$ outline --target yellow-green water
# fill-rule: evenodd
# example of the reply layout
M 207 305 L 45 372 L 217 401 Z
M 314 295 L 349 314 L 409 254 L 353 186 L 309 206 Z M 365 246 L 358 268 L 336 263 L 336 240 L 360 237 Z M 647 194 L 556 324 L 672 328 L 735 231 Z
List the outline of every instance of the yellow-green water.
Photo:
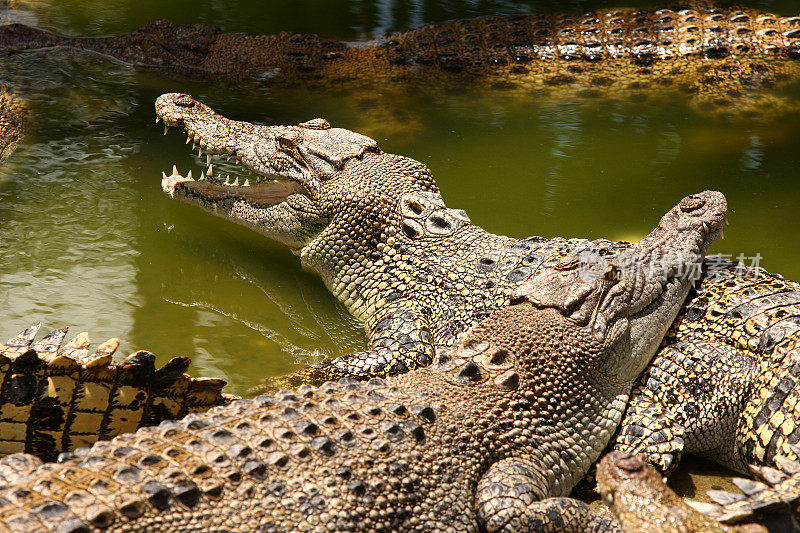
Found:
M 761 266 L 800 279 L 797 215 L 800 210 L 800 117 L 794 114 L 773 122 L 733 121 L 702 116 L 677 99 L 647 104 L 513 101 L 500 94 L 477 99 L 469 95 L 410 96 L 398 103 L 394 94 L 350 94 L 332 87 L 327 90 L 277 89 L 257 83 L 200 82 L 128 67 L 94 56 L 52 50 L 0 58 L 0 79 L 30 101 L 34 122 L 20 149 L 0 171 L 0 333 L 8 338 L 32 322 L 89 331 L 95 341 L 120 336 L 123 353 L 147 347 L 163 362 L 174 355 L 192 356 L 194 374 L 224 377 L 240 395 L 266 376 L 285 373 L 320 357 L 346 353 L 365 344 L 361 327 L 289 251 L 243 228 L 168 199 L 160 190 L 160 173 L 176 162 L 180 171 L 205 168 L 176 132 L 165 137 L 154 121 L 152 102 L 161 92 L 187 91 L 229 117 L 271 124 L 296 123 L 321 115 L 336 125 L 371 134 L 386 151 L 412 156 L 431 167 L 449 205 L 465 209 L 476 223 L 497 234 L 638 239 L 682 196 L 708 188 L 725 192 L 731 208 L 726 238 L 715 250 L 736 255 L 762 255 Z M 129 31 L 155 17 L 167 17 L 179 22 L 211 22 L 228 31 L 266 32 L 303 31 L 350 39 L 385 30 L 476 15 L 606 7 L 619 2 L 330 2 L 178 1 L 24 1 L 10 15 L 62 34 L 96 34 Z M 751 2 L 764 10 L 791 13 L 793 2 Z M 787 88 L 789 97 L 800 99 L 800 88 Z

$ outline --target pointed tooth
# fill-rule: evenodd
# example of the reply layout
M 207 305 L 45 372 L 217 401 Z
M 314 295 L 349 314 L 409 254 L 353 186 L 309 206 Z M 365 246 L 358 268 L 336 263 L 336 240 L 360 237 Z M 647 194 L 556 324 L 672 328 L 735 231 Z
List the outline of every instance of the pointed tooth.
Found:
M 239 179 L 240 178 L 236 177 L 233 183 L 234 186 L 238 186 L 239 184 Z
M 157 115 L 155 119 L 155 124 L 158 124 L 160 120 L 160 119 Z
M 189 171 L 186 176 L 189 180 L 190 180 L 194 179 L 192 177 L 192 170 L 189 170 Z
M 231 185 L 229 181 L 229 176 L 226 176 L 226 181 L 225 179 L 224 185 Z
M 205 180 L 206 178 L 206 176 L 204 172 L 201 172 L 201 177 L 200 175 L 199 181 Z
M 196 149 L 197 145 L 196 141 L 195 143 L 194 141 L 192 144 L 192 150 Z
M 172 175 L 174 176 L 179 175 L 178 172 L 176 165 L 173 165 L 172 171 Z
M 212 159 L 212 155 L 209 153 L 208 152 L 206 158 L 207 166 L 210 166 L 211 164 Z
M 246 187 L 249 187 L 250 185 L 249 179 L 246 179 L 244 183 L 245 188 Z
M 198 149 L 198 157 L 201 157 L 202 155 L 202 147 Z
M 166 135 L 168 131 L 168 126 L 166 125 L 164 125 L 164 130 L 163 134 Z
M 166 172 L 162 171 L 162 179 L 166 180 L 167 178 Z
M 213 176 L 213 164 L 209 164 L 208 166 L 207 173 L 208 176 Z
M 188 145 L 191 140 L 191 138 L 188 134 L 185 142 L 185 144 L 187 144 Z

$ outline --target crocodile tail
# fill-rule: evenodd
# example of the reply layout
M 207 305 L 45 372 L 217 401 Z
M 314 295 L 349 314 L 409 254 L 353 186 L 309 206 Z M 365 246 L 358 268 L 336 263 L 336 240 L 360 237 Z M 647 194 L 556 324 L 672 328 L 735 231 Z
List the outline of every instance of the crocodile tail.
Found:
M 155 354 L 139 350 L 120 362 L 112 358 L 120 340 L 113 338 L 91 349 L 88 333 L 81 333 L 65 344 L 67 328 L 56 329 L 36 342 L 35 337 L 41 325 L 35 324 L 0 346 L 0 455 L 23 452 L 32 454 L 44 460 L 53 460 L 58 454 L 124 433 L 229 402 L 232 397 L 221 393 L 225 380 L 208 378 L 193 378 L 184 373 L 191 361 L 184 357 L 174 358 L 160 368 L 155 367 Z

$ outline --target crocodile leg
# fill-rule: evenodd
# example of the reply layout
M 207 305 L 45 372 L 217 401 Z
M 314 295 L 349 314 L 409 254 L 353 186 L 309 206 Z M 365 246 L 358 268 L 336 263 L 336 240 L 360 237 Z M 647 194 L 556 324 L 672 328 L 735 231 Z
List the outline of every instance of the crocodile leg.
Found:
M 369 332 L 369 343 L 372 349 L 347 354 L 298 371 L 288 375 L 267 379 L 262 386 L 256 389 L 257 393 L 272 392 L 282 389 L 292 389 L 304 384 L 314 384 L 319 385 L 326 381 L 347 377 L 362 379 L 400 374 L 429 365 L 433 360 L 435 350 L 427 320 L 415 309 L 406 305 L 397 305 L 384 307 L 380 313 L 368 319 L 366 325 Z
M 605 517 L 580 500 L 562 497 L 547 497 L 548 488 L 551 484 L 535 460 L 522 458 L 510 458 L 498 462 L 491 466 L 478 483 L 476 498 L 478 513 L 488 532 L 509 532 L 528 531 L 562 533 L 567 532 L 581 533 L 594 530 L 613 531 Z
M 362 378 L 399 374 L 431 364 L 434 354 L 434 348 L 427 321 L 415 308 L 404 306 L 386 306 L 377 314 L 370 317 L 367 322 L 371 350 L 348 354 L 325 363 L 321 366 L 330 374 L 327 378 L 348 376 Z
M 750 391 L 749 385 L 755 372 L 755 362 L 739 350 L 718 342 L 681 342 L 662 347 L 661 355 L 641 377 L 629 404 L 623 424 L 617 437 L 614 449 L 630 454 L 646 453 L 651 463 L 667 474 L 671 473 L 679 462 L 683 453 L 705 453 L 731 464 L 735 460 L 734 444 L 729 437 L 735 432 L 739 417 Z

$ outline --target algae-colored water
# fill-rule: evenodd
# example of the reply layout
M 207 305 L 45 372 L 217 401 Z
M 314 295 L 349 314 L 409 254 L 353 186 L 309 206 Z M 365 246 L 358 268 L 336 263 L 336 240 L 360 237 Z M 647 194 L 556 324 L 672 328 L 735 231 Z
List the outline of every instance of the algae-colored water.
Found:
M 285 373 L 326 355 L 339 355 L 365 345 L 361 327 L 289 251 L 248 230 L 167 199 L 160 190 L 160 173 L 176 163 L 181 171 L 205 168 L 177 134 L 162 136 L 161 126 L 154 125 L 153 101 L 161 92 L 187 91 L 229 117 L 265 123 L 296 123 L 316 117 L 374 136 L 384 150 L 414 157 L 431 167 L 449 206 L 466 209 L 474 222 L 498 234 L 638 239 L 653 227 L 660 215 L 686 194 L 706 189 L 723 190 L 731 206 L 726 239 L 714 249 L 733 256 L 760 257 L 760 266 L 800 279 L 797 217 L 800 210 L 800 114 L 788 114 L 776 121 L 718 119 L 698 113 L 679 99 L 632 103 L 602 103 L 521 101 L 501 95 L 407 95 L 399 102 L 395 93 L 356 94 L 337 89 L 274 88 L 260 83 L 200 82 L 127 67 L 95 56 L 51 50 L 0 57 L 0 79 L 30 101 L 34 122 L 20 149 L 0 171 L 0 334 L 9 337 L 33 322 L 91 331 L 94 341 L 120 336 L 123 352 L 147 347 L 164 363 L 170 356 L 189 355 L 194 359 L 193 374 L 223 376 L 240 395 L 266 376 Z M 481 15 L 608 7 L 621 2 L 580 1 L 560 2 L 408 2 L 313 1 L 281 2 L 180 0 L 176 1 L 18 1 L 4 16 L 65 34 L 105 34 L 129 31 L 155 17 L 219 24 L 224 30 L 260 33 L 299 31 L 350 39 L 421 24 Z M 796 11 L 795 1 L 760 1 L 746 4 L 780 13 Z M 800 102 L 800 87 L 788 87 L 783 94 Z

